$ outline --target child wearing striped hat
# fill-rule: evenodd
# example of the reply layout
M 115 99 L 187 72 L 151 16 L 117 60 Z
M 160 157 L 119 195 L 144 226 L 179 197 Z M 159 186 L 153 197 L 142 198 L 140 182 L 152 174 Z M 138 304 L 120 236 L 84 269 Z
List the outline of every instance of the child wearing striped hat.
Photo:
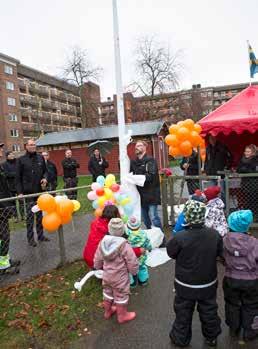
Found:
M 141 222 L 139 221 L 135 217 L 131 217 L 127 223 L 127 230 L 126 228 L 127 239 L 133 248 L 138 247 L 143 248 L 146 252 L 146 250 L 151 251 L 152 247 L 149 239 L 146 234 L 141 228 Z M 134 276 L 130 275 L 130 287 L 136 287 L 138 282 L 143 286 L 147 285 L 149 276 L 148 268 L 146 264 L 147 255 L 144 253 L 138 258 L 139 266 L 139 270 L 138 274 Z

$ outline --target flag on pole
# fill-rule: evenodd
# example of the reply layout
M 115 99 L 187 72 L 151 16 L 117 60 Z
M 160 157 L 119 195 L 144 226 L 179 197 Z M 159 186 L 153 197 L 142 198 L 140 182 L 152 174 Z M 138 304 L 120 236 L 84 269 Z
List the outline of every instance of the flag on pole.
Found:
M 258 60 L 257 60 L 252 48 L 250 44 L 248 42 L 249 59 L 250 71 L 250 75 L 252 79 L 254 76 L 254 74 L 258 73 Z

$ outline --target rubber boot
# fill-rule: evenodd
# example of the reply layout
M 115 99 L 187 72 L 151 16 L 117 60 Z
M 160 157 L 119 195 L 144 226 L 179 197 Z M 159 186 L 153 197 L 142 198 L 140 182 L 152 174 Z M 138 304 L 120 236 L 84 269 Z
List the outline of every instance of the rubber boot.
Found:
M 135 319 L 136 315 L 136 313 L 134 312 L 127 312 L 127 305 L 118 305 L 118 303 L 116 307 L 117 309 L 117 319 L 120 324 L 130 321 Z
M 105 319 L 109 319 L 116 311 L 116 306 L 113 306 L 111 301 L 110 303 L 108 300 L 104 300 L 103 302 L 103 306 L 105 311 L 104 313 L 104 317 Z

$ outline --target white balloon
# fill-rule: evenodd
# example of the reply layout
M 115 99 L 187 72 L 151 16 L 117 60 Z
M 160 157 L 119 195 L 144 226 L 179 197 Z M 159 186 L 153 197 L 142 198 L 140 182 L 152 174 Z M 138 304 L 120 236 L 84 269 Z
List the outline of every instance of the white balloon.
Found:
M 38 205 L 34 205 L 31 209 L 31 210 L 33 213 L 37 213 L 37 212 L 41 211 Z

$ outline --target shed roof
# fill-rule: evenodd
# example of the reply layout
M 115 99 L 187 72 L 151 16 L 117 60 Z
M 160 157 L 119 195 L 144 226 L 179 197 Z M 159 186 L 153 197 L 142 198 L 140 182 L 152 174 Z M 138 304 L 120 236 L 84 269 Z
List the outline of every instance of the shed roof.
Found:
M 110 125 L 108 126 L 98 126 L 100 127 L 81 129 L 49 133 L 43 136 L 36 141 L 37 146 L 42 146 L 57 145 L 74 143 L 105 139 L 111 139 L 118 138 L 118 125 Z M 144 122 L 138 122 L 134 123 L 126 124 L 126 131 L 132 130 L 132 136 L 139 136 L 154 135 L 159 134 L 161 130 L 165 123 L 164 121 L 146 121 Z

